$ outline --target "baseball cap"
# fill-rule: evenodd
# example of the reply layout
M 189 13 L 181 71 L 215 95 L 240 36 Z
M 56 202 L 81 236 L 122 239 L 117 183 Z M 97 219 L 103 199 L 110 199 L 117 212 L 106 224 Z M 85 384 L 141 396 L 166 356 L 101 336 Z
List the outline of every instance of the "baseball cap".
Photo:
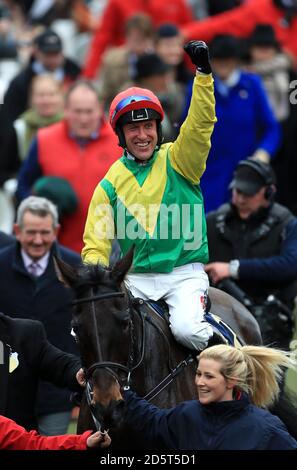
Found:
M 51 53 L 58 53 L 62 51 L 62 43 L 61 39 L 54 31 L 50 30 L 46 30 L 38 36 L 36 37 L 34 42 L 35 44 L 41 52 L 50 54 Z
M 157 39 L 171 38 L 174 37 L 179 36 L 180 32 L 176 25 L 171 23 L 165 23 L 160 25 L 156 32 L 156 35 Z
M 269 184 L 267 180 L 264 176 L 265 173 L 261 174 L 255 165 L 254 167 L 240 163 L 236 169 L 234 173 L 233 179 L 229 185 L 229 189 L 236 189 L 249 196 L 255 195 L 260 189 Z M 271 181 L 273 180 L 273 176 L 271 172 Z M 266 165 L 268 168 L 270 166 Z

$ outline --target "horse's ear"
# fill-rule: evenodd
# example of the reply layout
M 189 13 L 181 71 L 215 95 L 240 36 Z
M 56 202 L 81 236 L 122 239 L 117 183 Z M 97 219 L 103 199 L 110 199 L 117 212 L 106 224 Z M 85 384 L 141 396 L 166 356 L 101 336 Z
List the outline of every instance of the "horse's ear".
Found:
M 131 266 L 133 261 L 134 253 L 135 246 L 133 245 L 124 257 L 119 260 L 113 267 L 111 272 L 111 276 L 113 280 L 114 280 L 119 284 L 121 284 L 125 277 Z
M 65 262 L 60 258 L 59 258 L 55 255 L 54 254 L 53 258 L 55 270 L 58 278 L 60 282 L 62 282 L 66 287 L 70 287 L 71 288 L 74 282 L 77 278 L 76 270 L 70 265 Z

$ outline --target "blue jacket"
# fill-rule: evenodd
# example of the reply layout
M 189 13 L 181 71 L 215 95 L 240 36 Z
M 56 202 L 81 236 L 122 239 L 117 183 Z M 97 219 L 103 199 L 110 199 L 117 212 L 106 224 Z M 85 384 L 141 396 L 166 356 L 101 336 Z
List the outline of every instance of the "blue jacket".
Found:
M 266 282 L 285 283 L 291 282 L 297 279 L 297 219 L 292 219 L 287 225 L 284 232 L 279 254 L 264 258 L 242 259 L 240 261 L 239 276 L 241 280 L 249 280 L 260 281 L 265 280 Z
M 201 179 L 201 188 L 204 196 L 206 212 L 214 210 L 230 199 L 230 192 L 228 187 L 232 179 L 233 172 L 240 160 L 249 158 L 258 149 L 266 150 L 272 157 L 278 149 L 280 142 L 280 127 L 275 118 L 261 81 L 257 75 L 241 71 L 238 83 L 225 96 L 221 91 L 218 79 L 214 80 L 215 88 L 216 110 L 217 120 L 211 139 L 211 147 L 207 163 L 206 171 Z
M 125 392 L 124 396 L 127 404 L 127 422 L 133 429 L 142 434 L 145 440 L 157 448 L 161 446 L 174 450 L 282 450 L 297 449 L 297 441 L 288 432 L 280 419 L 267 411 L 252 405 L 245 394 L 238 400 L 213 403 L 209 405 L 202 405 L 196 400 L 184 402 L 171 409 L 162 410 L 142 399 L 131 392 Z

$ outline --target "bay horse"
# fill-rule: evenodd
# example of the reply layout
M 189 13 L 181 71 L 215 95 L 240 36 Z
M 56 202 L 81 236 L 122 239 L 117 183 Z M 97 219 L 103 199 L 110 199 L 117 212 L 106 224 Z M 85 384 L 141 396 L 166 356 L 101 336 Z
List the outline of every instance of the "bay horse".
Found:
M 140 299 L 133 299 L 125 287 L 124 280 L 133 260 L 133 249 L 110 269 L 99 265 L 86 265 L 77 269 L 56 258 L 57 277 L 74 290 L 75 296 L 72 326 L 77 338 L 83 366 L 86 374 L 86 388 L 81 406 L 78 424 L 78 433 L 90 429 L 108 429 L 111 436 L 113 449 L 131 449 L 131 446 L 146 449 L 139 436 L 133 435 L 124 425 L 124 401 L 114 393 L 116 380 L 125 388 L 132 388 L 137 394 L 148 399 L 153 399 L 153 403 L 160 407 L 167 408 L 175 406 L 179 402 L 194 398 L 196 394 L 194 379 L 197 364 L 188 350 L 174 340 L 167 322 L 156 313 L 147 303 Z M 212 313 L 219 315 L 224 322 L 229 325 L 243 342 L 250 344 L 261 344 L 261 336 L 259 326 L 250 312 L 240 303 L 228 294 L 210 287 L 209 292 Z

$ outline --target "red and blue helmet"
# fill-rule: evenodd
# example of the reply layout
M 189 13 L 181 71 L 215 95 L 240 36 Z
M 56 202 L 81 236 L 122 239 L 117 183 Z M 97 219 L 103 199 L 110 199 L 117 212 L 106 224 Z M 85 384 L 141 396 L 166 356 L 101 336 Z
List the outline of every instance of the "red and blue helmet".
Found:
M 162 140 L 161 129 L 161 122 L 164 117 L 164 112 L 161 103 L 154 93 L 147 89 L 136 87 L 131 87 L 126 90 L 118 94 L 113 100 L 110 107 L 109 116 L 110 124 L 118 136 L 120 146 L 124 147 L 126 146 L 122 126 L 127 123 L 136 122 L 153 119 L 157 119 L 158 141 L 158 145 L 160 145 Z

